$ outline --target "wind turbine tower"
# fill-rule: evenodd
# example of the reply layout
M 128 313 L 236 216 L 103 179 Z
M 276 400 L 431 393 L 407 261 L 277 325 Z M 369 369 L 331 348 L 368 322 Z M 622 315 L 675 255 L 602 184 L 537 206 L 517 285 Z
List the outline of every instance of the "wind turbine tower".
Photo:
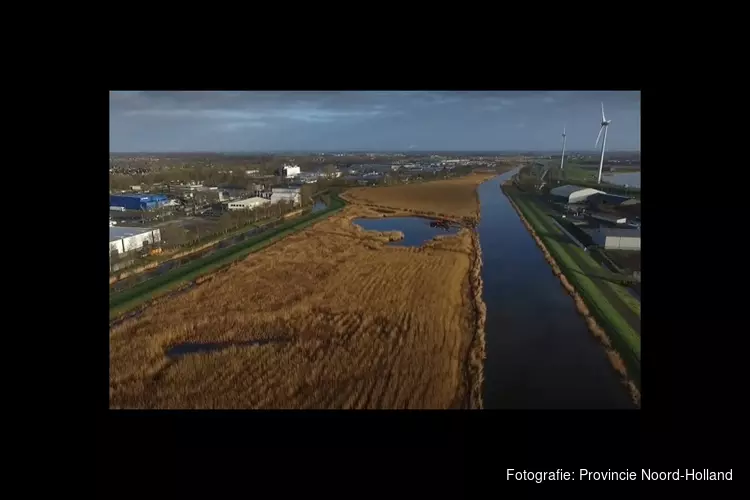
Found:
M 598 184 L 601 184 L 604 157 L 606 142 L 607 134 L 607 130 L 612 120 L 606 120 L 604 112 L 603 103 L 601 104 L 602 114 L 602 118 L 601 127 L 597 139 L 595 146 L 598 146 L 598 142 L 602 135 L 602 129 L 604 133 L 602 144 L 600 164 L 598 176 Z
M 564 127 L 562 135 L 563 143 L 562 149 L 562 153 L 560 169 L 562 170 L 563 168 L 564 159 L 566 143 L 566 131 L 565 127 Z

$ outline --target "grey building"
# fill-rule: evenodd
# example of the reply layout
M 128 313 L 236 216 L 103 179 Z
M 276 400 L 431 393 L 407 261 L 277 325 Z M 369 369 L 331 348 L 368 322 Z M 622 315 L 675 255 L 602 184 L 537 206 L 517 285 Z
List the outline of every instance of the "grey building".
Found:
M 622 250 L 641 251 L 641 233 L 639 229 L 613 228 L 600 228 L 596 229 L 585 230 L 591 237 L 595 244 L 607 250 Z
M 589 196 L 587 202 L 596 206 L 608 206 L 615 207 L 636 205 L 641 202 L 638 200 L 630 197 L 601 192 Z
M 599 190 L 572 185 L 563 185 L 550 190 L 550 194 L 557 199 L 565 202 L 569 204 L 575 204 L 585 202 L 590 197 L 597 194 L 603 194 L 603 192 Z

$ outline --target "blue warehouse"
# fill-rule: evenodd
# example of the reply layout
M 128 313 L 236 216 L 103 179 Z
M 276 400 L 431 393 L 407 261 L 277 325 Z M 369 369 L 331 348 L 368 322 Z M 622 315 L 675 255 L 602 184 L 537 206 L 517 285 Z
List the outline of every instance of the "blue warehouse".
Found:
M 139 194 L 110 195 L 110 206 L 116 206 L 123 207 L 127 210 L 152 210 L 167 203 L 168 199 L 166 195 L 160 194 Z

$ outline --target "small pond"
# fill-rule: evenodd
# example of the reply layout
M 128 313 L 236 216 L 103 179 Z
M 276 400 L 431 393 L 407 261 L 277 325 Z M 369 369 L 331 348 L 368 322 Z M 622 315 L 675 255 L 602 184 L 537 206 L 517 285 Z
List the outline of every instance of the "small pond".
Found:
M 399 241 L 389 243 L 389 245 L 398 246 L 417 247 L 422 245 L 431 240 L 436 236 L 443 235 L 455 234 L 459 231 L 460 227 L 455 224 L 447 228 L 430 226 L 436 221 L 431 219 L 419 217 L 385 217 L 377 219 L 357 218 L 353 222 L 366 230 L 371 231 L 379 231 L 383 232 L 392 231 L 400 231 L 404 234 L 404 238 Z

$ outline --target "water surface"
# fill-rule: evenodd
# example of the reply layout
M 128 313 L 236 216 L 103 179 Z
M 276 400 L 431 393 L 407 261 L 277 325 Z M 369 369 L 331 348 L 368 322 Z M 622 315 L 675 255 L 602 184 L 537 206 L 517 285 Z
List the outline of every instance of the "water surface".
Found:
M 487 307 L 484 407 L 488 409 L 574 409 L 633 408 L 626 390 L 608 361 L 604 349 L 589 331 L 583 319 L 576 311 L 573 300 L 564 290 L 540 251 L 500 188 L 500 181 L 508 178 L 515 172 L 509 172 L 480 185 L 481 220 L 478 228 L 483 258 L 483 298 Z
M 631 172 L 616 174 L 612 174 L 603 176 L 603 180 L 609 183 L 624 186 L 634 187 L 641 188 L 641 175 L 640 171 L 637 172 Z
M 376 219 L 358 218 L 354 220 L 354 223 L 369 231 L 400 231 L 404 234 L 404 238 L 398 241 L 389 243 L 389 245 L 399 246 L 418 247 L 433 239 L 436 236 L 443 235 L 456 234 L 460 228 L 457 226 L 452 226 L 448 229 L 437 227 L 431 227 L 431 219 L 419 217 L 385 217 Z

